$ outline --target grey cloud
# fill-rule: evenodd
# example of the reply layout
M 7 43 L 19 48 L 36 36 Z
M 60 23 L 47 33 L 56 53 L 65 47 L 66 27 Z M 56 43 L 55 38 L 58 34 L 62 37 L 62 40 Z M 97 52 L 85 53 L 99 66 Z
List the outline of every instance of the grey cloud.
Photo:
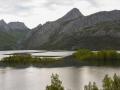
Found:
M 71 3 L 75 0 L 47 0 L 47 2 L 45 4 L 49 6 L 53 4 L 60 5 L 68 5 L 73 4 Z
M 87 1 L 93 5 L 93 6 L 98 7 L 99 5 L 98 1 L 97 3 L 98 0 L 85 0 Z
M 23 13 L 32 12 L 33 9 L 37 7 L 38 8 L 42 8 L 40 7 L 50 9 L 57 9 L 53 6 L 71 6 L 75 3 L 79 1 L 86 1 L 90 3 L 90 4 L 94 6 L 98 6 L 97 0 L 42 0 L 46 2 L 41 3 L 41 2 L 42 1 L 32 0 L 0 0 L 0 13 L 7 14 L 18 14 L 19 16 L 19 13 Z M 40 4 L 34 5 L 32 4 L 37 1 L 37 3 L 38 3 Z
M 96 7 L 97 6 L 99 6 L 99 3 L 97 3 L 97 0 L 46 0 L 46 1 L 43 5 L 44 7 L 50 9 L 48 8 L 52 8 L 53 5 L 57 5 L 61 6 L 65 5 L 68 6 L 72 5 L 77 2 L 84 1 L 86 1 L 92 5 Z
M 27 5 L 28 1 L 31 1 L 29 0 L 0 0 L 0 13 L 3 14 L 15 14 L 19 15 L 21 13 L 26 13 L 24 12 L 32 10 L 33 7 L 29 5 Z
M 45 8 L 50 9 L 57 9 L 53 6 L 68 6 L 72 5 L 74 0 L 46 0 L 46 2 L 44 2 L 42 6 Z

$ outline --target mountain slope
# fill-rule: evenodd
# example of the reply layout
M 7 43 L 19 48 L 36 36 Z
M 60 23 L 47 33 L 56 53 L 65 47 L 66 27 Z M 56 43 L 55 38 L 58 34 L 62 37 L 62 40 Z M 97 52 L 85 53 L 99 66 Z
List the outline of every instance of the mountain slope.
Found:
M 0 50 L 6 50 L 13 49 L 14 46 L 16 42 L 15 43 L 15 38 L 7 33 L 0 31 Z
M 9 49 L 13 50 L 11 49 L 16 49 L 17 42 L 18 44 L 26 35 L 29 31 L 29 30 L 23 23 L 19 22 L 14 22 L 7 24 L 4 20 L 0 20 L 0 50 L 11 50 Z
M 67 49 L 72 50 L 70 49 L 84 48 L 95 49 L 93 50 L 100 49 L 108 49 L 106 48 L 115 49 L 120 49 L 119 47 L 120 45 L 119 41 L 120 37 L 120 29 L 119 31 L 120 23 L 120 12 L 119 10 L 107 11 L 100 12 L 87 16 L 82 15 L 80 11 L 79 10 L 75 8 L 76 9 L 73 9 L 64 16 L 61 18 L 53 22 L 48 22 L 38 28 L 36 26 L 36 28 L 32 30 L 31 35 L 29 33 L 29 37 L 26 38 L 23 43 L 23 48 L 32 49 Z
M 57 37 L 52 41 L 48 42 L 39 48 L 52 49 L 66 49 L 71 50 L 72 48 L 72 50 L 80 48 L 85 48 L 93 50 L 110 49 L 115 49 L 120 50 L 120 21 L 110 21 L 108 22 L 103 22 L 90 27 L 88 27 L 81 29 L 77 32 L 72 33 L 71 35 L 69 34 L 70 35 L 65 35 L 61 38 Z
M 57 33 L 61 31 L 61 29 L 63 29 L 65 25 L 69 24 L 70 22 L 74 20 L 80 18 L 78 17 L 83 17 L 83 16 L 79 11 L 79 10 L 75 8 L 73 9 L 64 16 L 61 18 L 53 22 L 48 22 L 41 26 L 42 25 L 40 25 L 34 29 L 32 30 L 31 34 L 29 34 L 22 44 L 23 44 L 23 48 L 24 47 L 27 49 L 35 49 L 36 47 L 36 50 L 38 46 L 40 46 L 49 41 L 49 37 L 52 36 L 56 36 Z M 67 17 L 68 16 L 70 17 Z M 36 44 L 33 44 L 34 43 Z

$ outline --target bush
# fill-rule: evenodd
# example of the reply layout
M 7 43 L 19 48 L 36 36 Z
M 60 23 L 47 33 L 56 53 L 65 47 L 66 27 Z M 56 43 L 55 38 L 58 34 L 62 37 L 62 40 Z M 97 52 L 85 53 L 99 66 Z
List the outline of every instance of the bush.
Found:
M 118 53 L 114 50 L 106 50 L 98 51 L 94 52 L 89 50 L 83 49 L 78 50 L 76 53 L 73 54 L 73 55 L 75 58 L 76 59 L 83 62 L 86 62 L 93 65 L 117 65 L 115 66 L 120 65 L 120 54 Z
M 64 87 L 62 85 L 62 81 L 59 80 L 59 75 L 57 74 L 52 74 L 51 79 L 51 85 L 47 86 L 46 89 L 47 90 L 64 90 Z
M 102 84 L 103 84 L 101 88 L 98 88 L 97 84 L 94 82 L 93 83 L 89 82 L 89 84 L 84 86 L 84 90 L 120 90 L 120 76 L 119 76 L 115 74 L 114 75 L 113 77 L 109 77 L 109 75 L 105 75 L 104 80 L 103 78 Z M 59 75 L 57 74 L 52 74 L 51 79 L 51 85 L 48 85 L 46 88 L 46 90 L 64 90 L 64 87 L 62 86 L 62 82 L 63 81 L 59 80 Z
M 78 59 L 84 61 L 85 60 L 89 60 L 93 58 L 94 57 L 94 53 L 92 51 L 85 49 L 79 49 L 75 54 L 74 52 L 74 56 Z
M 57 61 L 56 59 L 50 58 L 46 58 L 34 57 L 30 56 L 32 55 L 27 54 L 25 55 L 14 55 L 7 57 L 3 58 L 0 62 L 0 63 L 5 64 L 11 66 L 24 65 L 38 65 L 36 64 L 41 65 L 46 65 L 51 64 Z
M 99 90 L 95 82 L 92 84 L 90 81 L 89 84 L 84 87 L 84 90 Z
M 103 81 L 103 85 L 102 89 L 99 89 L 95 82 L 93 84 L 89 83 L 88 85 L 85 85 L 84 90 L 120 90 L 120 76 L 117 76 L 115 73 L 113 77 L 114 78 L 112 78 L 107 75 L 104 77 Z

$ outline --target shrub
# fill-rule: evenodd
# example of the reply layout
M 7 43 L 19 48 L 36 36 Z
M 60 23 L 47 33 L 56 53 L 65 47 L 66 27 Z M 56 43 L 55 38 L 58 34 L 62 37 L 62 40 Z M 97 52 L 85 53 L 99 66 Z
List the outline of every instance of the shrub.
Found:
M 102 89 L 99 89 L 95 82 L 93 84 L 89 83 L 88 85 L 85 85 L 84 90 L 120 90 L 120 76 L 117 76 L 115 73 L 113 77 L 114 78 L 112 78 L 107 75 L 105 76 L 103 80 L 103 84 Z
M 51 85 L 47 86 L 46 89 L 47 90 L 64 90 L 64 87 L 62 85 L 62 81 L 59 80 L 59 75 L 57 74 L 52 74 L 51 79 Z
M 97 65 L 117 65 L 115 66 L 120 65 L 120 55 L 117 51 L 113 50 L 106 50 L 98 51 L 94 52 L 89 50 L 83 49 L 78 50 L 76 53 L 73 54 L 74 58 L 80 61 L 90 63 L 88 64 Z
M 7 57 L 3 58 L 0 62 L 4 64 L 12 66 L 23 65 L 36 65 L 36 64 L 40 65 L 44 65 L 51 64 L 57 61 L 56 59 L 52 58 L 44 58 L 36 57 L 32 57 L 32 56 L 28 54 L 26 55 L 14 55 Z

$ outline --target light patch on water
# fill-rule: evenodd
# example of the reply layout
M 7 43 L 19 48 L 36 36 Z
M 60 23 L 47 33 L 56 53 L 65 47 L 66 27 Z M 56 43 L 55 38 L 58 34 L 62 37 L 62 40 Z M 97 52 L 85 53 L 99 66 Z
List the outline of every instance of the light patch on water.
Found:
M 37 53 L 32 53 L 33 56 L 44 56 L 57 57 L 55 56 L 60 57 L 65 57 L 73 54 L 75 52 L 73 51 L 63 51 L 59 52 L 58 50 L 58 52 L 48 51 L 49 52 Z
M 15 50 L 11 51 L 0 51 L 0 60 L 5 57 L 7 57 L 13 54 L 18 53 L 16 54 L 23 53 L 27 53 L 33 55 L 31 56 L 40 57 L 55 58 L 60 58 L 68 56 L 73 54 L 75 52 L 73 51 L 53 51 L 39 50 Z

